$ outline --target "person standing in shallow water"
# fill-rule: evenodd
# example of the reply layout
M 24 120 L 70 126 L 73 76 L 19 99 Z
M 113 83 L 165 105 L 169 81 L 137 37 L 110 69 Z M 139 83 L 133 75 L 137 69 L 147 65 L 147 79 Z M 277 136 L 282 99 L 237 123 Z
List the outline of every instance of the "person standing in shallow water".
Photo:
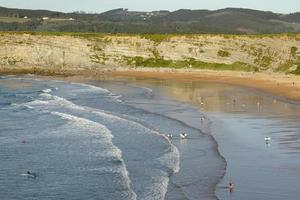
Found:
M 234 188 L 234 185 L 232 181 L 230 180 L 228 184 L 228 189 L 230 193 L 232 193 Z

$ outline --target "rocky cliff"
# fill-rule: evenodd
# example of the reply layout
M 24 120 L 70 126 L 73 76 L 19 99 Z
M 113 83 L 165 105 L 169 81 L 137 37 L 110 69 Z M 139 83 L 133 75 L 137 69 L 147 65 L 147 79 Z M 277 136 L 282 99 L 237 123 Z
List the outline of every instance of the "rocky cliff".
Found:
M 59 72 L 90 70 L 114 69 L 117 67 L 158 67 L 181 68 L 211 69 L 220 70 L 263 71 L 276 71 L 296 73 L 300 72 L 300 35 L 237 35 L 127 35 L 109 35 L 73 34 L 19 33 L 0 33 L 0 67 L 2 71 L 27 70 L 34 72 L 44 70 L 44 71 Z

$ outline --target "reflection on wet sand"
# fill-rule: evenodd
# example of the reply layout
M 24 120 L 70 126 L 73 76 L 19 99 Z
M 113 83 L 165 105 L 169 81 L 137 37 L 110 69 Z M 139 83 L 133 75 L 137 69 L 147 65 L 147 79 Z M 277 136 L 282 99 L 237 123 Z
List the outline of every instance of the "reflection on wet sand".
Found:
M 276 127 L 277 130 L 270 133 L 280 135 L 279 137 L 276 137 L 276 142 L 283 148 L 287 148 L 293 151 L 300 150 L 300 106 L 277 100 L 276 97 L 262 96 L 254 91 L 250 92 L 244 89 L 234 86 L 221 84 L 203 83 L 200 82 L 196 83 L 174 83 L 164 87 L 166 94 L 173 96 L 177 99 L 188 103 L 192 103 L 197 106 L 206 113 L 217 113 L 215 112 L 242 114 L 254 116 L 257 118 L 261 118 L 274 119 L 273 123 L 269 124 L 270 127 Z
M 165 98 L 169 98 L 191 104 L 199 108 L 200 112 L 204 112 L 207 118 L 193 118 L 193 116 L 182 116 L 180 117 L 194 121 L 193 125 L 201 128 L 204 132 L 213 134 L 218 143 L 219 149 L 221 153 L 225 158 L 227 162 L 227 171 L 225 176 L 218 186 L 216 192 L 220 199 L 245 200 L 265 200 L 298 199 L 300 192 L 298 188 L 300 177 L 300 162 L 299 158 L 300 150 L 300 107 L 299 103 L 283 101 L 282 99 L 253 89 L 234 86 L 226 84 L 211 83 L 192 81 L 164 80 L 139 78 L 117 77 L 114 81 L 118 81 L 126 83 L 130 85 L 149 88 L 157 88 L 165 94 L 167 94 Z M 170 113 L 180 115 L 182 110 L 188 107 L 179 107 L 166 108 L 166 105 L 160 105 L 155 102 L 151 102 L 151 108 L 155 108 L 161 113 L 166 114 Z M 230 179 L 234 182 L 235 187 L 232 193 L 228 192 L 228 182 Z M 144 104 L 148 102 L 139 102 L 135 98 L 131 104 Z M 267 144 L 264 139 L 266 137 L 272 138 Z M 196 163 L 197 167 L 203 165 L 203 163 Z M 182 144 L 183 147 L 188 146 L 190 141 L 186 144 Z M 192 165 L 187 165 L 188 170 Z M 150 94 L 149 99 L 153 98 Z M 160 95 L 156 93 L 151 95 Z M 145 92 L 149 92 L 146 88 Z M 173 101 L 165 101 L 170 103 Z
M 235 86 L 228 84 L 212 83 L 197 81 L 164 80 L 147 78 L 121 77 L 117 77 L 113 80 L 122 80 L 127 81 L 148 87 L 155 86 L 160 88 L 169 96 L 186 103 L 190 103 L 198 107 L 202 113 L 210 113 L 244 114 L 245 117 L 260 119 L 268 119 L 273 120 L 271 124 L 267 124 L 267 126 L 276 128 L 276 130 L 269 131 L 278 135 L 273 142 L 277 142 L 283 149 L 298 150 L 300 149 L 300 102 L 293 102 L 283 101 L 278 97 L 249 88 Z M 285 132 L 291 132 L 288 134 Z M 287 151 L 286 153 L 292 153 Z M 205 129 L 208 130 L 207 126 Z
M 300 153 L 300 104 L 288 102 L 274 96 L 257 91 L 252 89 L 223 84 L 199 82 L 169 80 L 140 79 L 132 81 L 147 87 L 156 86 L 162 90 L 169 96 L 177 100 L 195 105 L 199 108 L 200 112 L 204 112 L 208 117 L 207 119 L 198 119 L 198 124 L 204 132 L 213 134 L 219 145 L 219 149 L 221 153 L 225 158 L 227 162 L 227 171 L 224 179 L 220 182 L 216 192 L 220 199 L 245 200 L 263 200 L 296 199 L 300 194 L 298 189 L 300 165 L 298 157 Z M 231 193 L 228 192 L 228 180 L 233 180 L 235 184 L 235 190 Z M 266 136 L 271 138 L 266 144 L 265 140 Z

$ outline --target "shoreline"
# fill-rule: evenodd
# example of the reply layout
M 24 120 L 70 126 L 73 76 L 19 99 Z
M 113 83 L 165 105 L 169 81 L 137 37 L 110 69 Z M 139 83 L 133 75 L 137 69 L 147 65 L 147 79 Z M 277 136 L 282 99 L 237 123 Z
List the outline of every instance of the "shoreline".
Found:
M 288 75 L 276 73 L 256 73 L 236 71 L 225 71 L 203 70 L 192 70 L 188 71 L 184 70 L 174 70 L 168 69 L 158 70 L 138 68 L 133 70 L 117 70 L 110 73 L 114 76 L 122 76 L 129 77 L 146 78 L 169 79 L 173 79 L 187 81 L 200 81 L 216 83 L 221 83 L 234 85 L 246 87 L 258 90 L 263 92 L 267 92 L 273 95 L 283 98 L 287 100 L 298 101 L 300 100 L 300 76 L 292 75 Z
M 171 71 L 168 69 L 157 70 L 151 69 L 152 70 L 140 68 L 142 69 L 138 69 L 120 70 L 120 69 L 108 71 L 97 71 L 97 73 L 90 71 L 86 71 L 81 74 L 76 74 L 70 75 L 63 74 L 55 76 L 45 76 L 46 74 L 41 77 L 48 79 L 55 79 L 55 77 L 68 81 L 75 81 L 81 78 L 84 80 L 99 80 L 111 77 L 119 77 L 139 78 L 170 79 L 174 79 L 180 81 L 202 81 L 216 83 L 221 83 L 242 86 L 250 88 L 268 92 L 270 96 L 274 95 L 278 96 L 287 100 L 300 100 L 300 77 L 289 75 L 276 74 L 256 73 L 255 74 L 243 72 L 221 71 L 213 71 L 207 70 L 191 71 L 187 72 L 183 70 Z M 215 189 L 215 194 L 217 197 L 217 187 L 221 187 L 216 184 Z M 219 144 L 217 148 L 222 157 L 225 157 L 224 154 L 220 153 Z M 291 81 L 295 81 L 296 84 L 293 86 Z M 217 143 L 215 136 L 211 135 L 214 139 Z
M 190 140 L 183 141 L 174 136 L 172 143 L 177 148 L 180 153 L 180 171 L 171 175 L 169 181 L 165 199 L 197 199 L 199 198 L 217 200 L 216 191 L 218 183 L 220 182 L 226 173 L 226 168 L 227 164 L 225 159 L 219 150 L 218 144 L 214 137 L 205 128 L 211 122 L 208 120 L 202 123 L 205 127 L 199 126 L 198 119 L 204 116 L 204 112 L 199 112 L 197 108 L 193 105 L 189 103 L 183 103 L 179 100 L 175 100 L 177 102 L 175 106 L 173 96 L 170 96 L 162 90 L 161 86 L 155 85 L 147 86 L 143 80 L 139 83 L 129 79 L 125 80 L 124 81 L 129 83 L 128 85 L 120 84 L 122 88 L 121 93 L 117 92 L 121 89 L 115 90 L 106 86 L 113 85 L 124 79 L 117 79 L 107 80 L 108 84 L 104 86 L 114 93 L 123 95 L 123 93 L 126 93 L 126 88 L 138 88 L 147 90 L 147 88 L 152 90 L 153 96 L 149 97 L 150 96 L 139 98 L 133 104 L 131 97 L 129 100 L 128 105 L 145 111 L 155 115 L 162 116 L 177 123 L 190 134 Z M 168 132 L 166 127 L 156 127 L 164 133 L 168 133 L 174 131 L 172 127 Z M 211 176 L 209 183 L 207 183 L 208 173 Z M 161 112 L 162 106 L 167 109 Z M 76 77 L 70 81 L 76 81 Z
M 197 73 L 199 73 L 203 76 L 198 75 L 196 76 L 193 74 L 191 79 L 188 78 L 188 75 L 192 72 L 159 72 L 155 71 L 157 72 L 150 72 L 148 77 L 151 78 L 157 78 L 161 79 L 176 78 L 176 80 L 190 80 L 192 81 L 195 80 L 203 81 L 201 78 L 202 76 L 205 82 L 206 81 L 211 82 L 216 82 L 221 81 L 218 83 L 226 83 L 238 85 L 242 85 L 241 84 L 225 82 L 220 82 L 223 81 L 228 81 L 226 80 L 230 78 L 234 79 L 239 77 L 232 77 L 228 76 L 233 73 L 231 72 L 221 72 L 222 76 L 218 76 L 217 77 L 217 72 L 213 71 L 211 72 L 207 71 L 207 73 L 202 71 Z M 124 76 L 123 73 L 128 73 L 128 77 L 145 77 L 145 75 L 149 72 L 134 71 L 126 71 L 124 72 L 119 71 L 115 72 L 105 73 L 104 75 L 120 76 Z M 96 79 L 100 80 L 100 75 L 98 78 L 94 75 L 82 74 L 83 75 L 73 76 L 64 76 L 66 77 L 61 76 L 62 80 L 64 78 L 68 81 L 72 81 L 77 79 L 81 77 L 85 80 L 91 80 Z M 42 76 L 43 78 L 50 79 L 54 79 L 57 77 L 53 76 Z M 251 82 L 251 84 L 255 84 L 254 80 L 258 80 L 258 78 L 254 79 L 256 78 L 251 79 L 249 78 Z M 281 84 L 278 86 L 274 83 L 273 84 L 269 83 L 271 86 L 276 87 L 274 86 L 281 87 Z M 211 77 L 205 77 L 204 75 L 208 76 L 209 73 L 211 73 Z M 217 139 L 212 135 L 213 139 L 217 141 Z M 262 75 L 258 77 L 260 77 L 263 75 L 259 74 L 254 74 L 257 75 Z M 218 151 L 220 151 L 219 146 L 218 144 Z M 243 72 L 238 72 L 240 73 L 236 73 L 237 75 Z M 222 79 L 223 75 L 226 78 Z M 215 195 L 217 195 L 216 190 L 215 191 Z M 217 80 L 218 77 L 221 80 Z M 224 156 L 224 155 L 220 153 L 220 155 Z M 245 85 L 245 86 L 250 87 L 252 86 L 249 86 Z M 213 75 L 213 73 L 216 73 L 216 74 Z M 170 73 L 170 75 L 167 74 Z M 215 186 L 218 187 L 218 185 Z
M 211 134 L 205 133 L 198 127 L 190 124 L 180 117 L 179 113 L 175 111 L 174 116 L 163 115 L 156 112 L 152 112 L 155 107 L 151 107 L 151 103 L 146 105 L 150 111 L 145 108 L 135 107 L 139 109 L 142 109 L 155 115 L 161 115 L 180 125 L 180 129 L 186 129 L 191 131 L 192 139 L 184 142 L 175 138 L 172 142 L 180 152 L 181 172 L 170 175 L 165 199 L 182 199 L 181 196 L 185 199 L 197 199 L 196 196 L 200 196 L 207 199 L 217 200 L 216 191 L 217 184 L 222 180 L 226 172 L 226 161 L 219 151 L 217 142 Z M 91 80 L 101 80 L 90 77 L 78 76 L 76 77 L 72 76 L 66 77 L 44 76 L 38 77 L 44 80 L 62 80 L 80 83 L 87 83 Z M 183 107 L 184 113 L 181 114 L 192 115 L 197 113 L 198 118 L 203 114 L 198 112 L 198 110 L 184 108 Z M 207 180 L 208 174 L 212 172 L 215 172 L 207 186 L 203 180 Z M 199 171 L 204 171 L 207 173 L 201 173 L 196 176 L 194 175 Z M 219 168 L 218 162 L 225 164 Z M 202 162 L 207 164 L 202 165 L 197 164 Z M 163 100 L 159 98 L 151 101 L 161 100 Z M 161 130 L 165 128 L 168 129 L 167 127 L 160 127 Z M 170 131 L 162 131 L 164 133 L 168 133 Z M 191 117 L 189 121 L 194 121 Z M 174 109 L 172 104 L 170 108 Z M 213 157 L 217 156 L 217 160 Z M 197 189 L 202 187 L 202 190 Z M 211 150 L 212 147 L 215 150 Z M 131 105 L 132 107 L 136 106 Z
M 267 99 L 264 111 L 258 111 L 259 115 L 258 119 L 254 118 L 246 118 L 243 125 L 239 122 L 239 118 L 235 121 L 229 121 L 232 129 L 226 129 L 224 136 L 228 133 L 231 133 L 233 137 L 226 138 L 226 137 L 222 137 L 222 134 L 217 135 L 216 132 L 223 132 L 225 129 L 218 124 L 224 125 L 217 120 L 217 126 L 212 127 L 214 130 L 212 136 L 217 142 L 222 141 L 224 142 L 217 146 L 220 153 L 226 160 L 229 164 L 224 177 L 216 186 L 215 194 L 218 198 L 223 199 L 229 198 L 236 199 L 245 199 L 250 196 L 247 192 L 258 191 L 258 192 L 250 194 L 260 198 L 257 199 L 268 199 L 263 195 L 273 195 L 272 200 L 276 195 L 280 200 L 284 195 L 280 196 L 280 192 L 281 185 L 275 183 L 280 183 L 280 179 L 290 182 L 290 171 L 287 164 L 285 164 L 286 169 L 281 174 L 285 174 L 279 178 L 277 177 L 272 178 L 272 174 L 277 173 L 277 163 L 284 160 L 287 156 L 284 151 L 276 147 L 278 140 L 285 140 L 287 135 L 275 126 L 269 127 L 267 121 L 261 120 L 262 124 L 260 123 L 261 113 L 265 114 L 265 120 L 271 119 L 278 126 L 278 122 L 268 115 L 265 111 L 274 110 L 280 111 L 280 113 L 285 113 L 287 118 L 290 116 L 285 112 L 297 112 L 296 109 L 287 110 L 286 106 L 295 108 L 299 106 L 297 105 L 290 104 L 285 101 L 273 101 L 273 99 L 277 97 L 271 94 L 263 96 L 261 92 L 245 88 L 245 92 L 244 95 L 262 96 L 262 98 Z M 264 136 L 266 130 L 268 130 L 268 134 L 273 134 L 275 129 L 280 133 L 282 137 L 276 137 L 276 134 L 272 135 L 274 145 L 270 147 L 266 146 L 261 140 Z M 227 187 L 227 180 L 232 178 L 239 186 L 234 195 L 228 194 Z M 263 184 L 255 184 L 255 180 L 275 180 L 271 188 L 280 191 L 278 193 L 270 191 L 270 188 L 265 188 Z M 265 156 L 264 161 L 254 167 L 252 165 L 253 161 L 251 158 L 257 158 L 261 156 Z M 232 138 L 239 139 L 239 137 L 246 140 L 250 147 L 241 145 L 239 141 L 231 140 Z M 256 103 L 250 98 L 248 103 L 245 105 L 251 105 L 248 111 L 257 107 Z M 246 165 L 241 167 L 239 161 L 235 155 L 240 156 L 245 160 Z M 134 79 L 133 77 L 132 82 L 142 82 L 149 79 Z M 257 124 L 254 128 L 250 125 L 246 123 L 252 120 Z M 241 135 L 239 134 L 239 130 L 245 130 L 249 134 Z M 247 173 L 243 172 L 244 166 L 249 167 Z M 188 95 L 187 90 L 182 90 L 182 95 Z M 150 77 L 150 83 L 155 82 L 154 77 Z M 294 187 L 289 195 L 292 196 L 297 193 L 293 191 Z M 241 148 L 241 152 L 236 152 L 236 148 Z M 276 155 L 276 156 L 270 160 L 269 155 L 273 156 Z M 282 122 L 282 126 L 286 126 L 286 122 Z M 291 163 L 293 160 L 293 152 L 291 155 Z M 215 118 L 209 118 L 216 123 Z M 256 171 L 260 171 L 257 176 L 255 175 Z M 280 153 L 280 158 L 276 157 L 278 153 Z M 225 99 L 222 105 L 226 106 Z M 166 81 L 161 81 L 164 86 Z M 278 117 L 276 112 L 272 114 Z M 230 142 L 238 142 L 233 145 Z M 271 169 L 265 172 L 266 167 L 267 168 Z M 256 133 L 255 134 L 252 139 L 252 133 Z M 253 114 L 248 113 L 252 116 L 257 116 Z M 229 88 L 234 87 L 229 84 Z M 247 177 L 252 177 L 252 179 L 247 179 Z M 268 178 L 261 179 L 261 177 L 266 177 Z M 283 117 L 284 121 L 286 119 L 284 115 Z M 234 148 L 230 148 L 233 146 L 238 146 Z M 237 129 L 235 127 L 243 127 Z M 260 130 L 256 128 L 260 126 Z M 283 143 L 279 143 L 279 145 L 283 145 Z M 266 190 L 266 194 L 262 192 Z M 166 79 L 169 77 L 163 77 Z M 201 91 L 204 93 L 207 91 Z M 293 143 L 291 139 L 290 143 Z M 227 155 L 233 155 L 231 157 Z M 252 170 L 253 167 L 256 170 Z M 185 79 L 185 81 L 190 79 Z M 259 154 L 265 152 L 261 155 Z
M 0 75 L 20 75 L 31 74 L 39 76 L 52 77 L 50 76 L 59 77 L 82 77 L 85 79 L 100 79 L 104 77 L 107 78 L 110 76 L 118 77 L 119 76 L 137 78 L 171 79 L 186 81 L 199 81 L 215 83 L 222 83 L 246 87 L 269 93 L 287 100 L 294 101 L 300 101 L 300 76 L 295 75 L 270 72 L 257 72 L 231 71 L 224 70 L 220 71 L 214 70 L 178 69 L 166 68 L 153 68 L 139 67 L 135 68 L 121 67 L 106 67 L 99 70 L 84 69 L 72 70 L 51 70 L 39 68 L 28 68 L 14 69 L 0 68 Z

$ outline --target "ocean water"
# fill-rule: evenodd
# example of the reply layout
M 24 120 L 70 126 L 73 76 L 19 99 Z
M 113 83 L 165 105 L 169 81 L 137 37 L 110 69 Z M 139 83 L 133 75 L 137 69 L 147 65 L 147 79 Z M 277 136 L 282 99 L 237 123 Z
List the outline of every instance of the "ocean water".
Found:
M 174 99 L 191 104 L 198 108 L 198 111 L 193 111 L 183 103 L 173 110 L 165 110 L 159 109 L 166 115 L 171 115 L 190 125 L 210 134 L 214 136 L 218 144 L 218 148 L 221 154 L 226 160 L 226 173 L 224 177 L 217 186 L 216 193 L 219 199 L 244 200 L 279 200 L 286 199 L 290 200 L 299 199 L 300 193 L 299 187 L 300 173 L 300 161 L 299 157 L 300 151 L 300 106 L 299 101 L 290 101 L 282 97 L 276 96 L 249 88 L 217 83 L 210 83 L 198 81 L 186 81 L 150 79 L 146 80 L 132 80 L 133 84 L 146 87 L 154 86 L 160 89 L 165 96 L 170 99 Z M 227 186 L 231 179 L 234 184 L 234 191 L 230 193 Z M 205 113 L 205 119 L 201 123 L 197 113 Z M 271 141 L 267 144 L 263 138 L 270 137 Z M 188 112 L 182 112 L 182 109 L 191 111 Z
M 152 95 L 151 100 L 141 97 L 131 98 L 131 94 L 125 98 L 127 103 L 162 115 L 171 117 L 198 129 L 203 133 L 214 136 L 221 155 L 227 160 L 225 164 L 219 161 L 219 165 L 211 165 L 212 162 L 219 159 L 204 160 L 205 156 L 201 155 L 196 147 L 203 147 L 211 141 L 201 138 L 204 144 L 199 142 L 194 146 L 195 139 L 187 141 L 185 146 L 174 143 L 178 148 L 181 155 L 181 171 L 170 178 L 169 186 L 180 182 L 186 196 L 182 197 L 177 193 L 178 198 L 172 197 L 168 199 L 208 199 L 210 198 L 201 194 L 198 189 L 206 186 L 200 182 L 207 178 L 212 179 L 220 174 L 216 166 L 226 166 L 226 174 L 219 183 L 215 191 L 219 199 L 246 200 L 277 200 L 286 199 L 290 200 L 299 199 L 300 161 L 299 157 L 300 151 L 300 106 L 299 101 L 293 101 L 249 88 L 231 85 L 196 81 L 170 80 L 117 77 L 119 80 L 130 81 L 129 87 L 138 87 L 150 96 Z M 188 180 L 193 186 L 181 180 L 190 177 L 188 171 L 196 175 L 194 181 Z M 234 182 L 234 191 L 230 193 L 227 186 L 230 179 Z M 210 169 L 216 173 L 209 173 L 202 163 L 210 163 Z M 114 87 L 106 85 L 114 91 L 121 93 L 120 86 Z M 187 161 L 190 154 L 195 159 L 202 158 L 192 163 Z M 271 141 L 267 144 L 264 140 L 265 137 L 270 137 Z M 172 194 L 173 190 L 168 190 L 167 195 Z M 200 176 L 201 172 L 208 177 Z M 209 157 L 217 157 L 209 153 Z M 211 151 L 206 151 L 202 148 L 206 154 Z M 200 119 L 202 113 L 204 119 Z M 194 198 L 189 194 L 195 194 Z M 191 148 L 191 151 L 184 151 Z
M 197 199 L 202 196 L 206 199 L 216 199 L 214 192 L 216 185 L 224 173 L 225 162 L 217 151 L 217 146 L 212 137 L 175 119 L 161 113 L 150 112 L 133 105 L 133 102 L 127 102 L 125 98 L 136 99 L 153 99 L 153 94 L 150 88 L 127 87 L 122 96 L 117 93 L 112 93 L 105 84 L 95 86 L 87 84 L 48 80 L 41 80 L 30 77 L 2 76 L 0 82 L 0 199 L 106 199 L 155 199 Z M 184 143 L 177 137 L 180 132 L 189 132 L 190 141 Z M 177 101 L 170 107 L 161 103 L 158 110 L 176 108 Z M 27 170 L 36 173 L 36 178 L 26 176 Z M 174 139 L 170 140 L 164 135 L 168 133 L 174 133 Z M 122 88 L 121 86 L 115 83 L 114 87 Z

